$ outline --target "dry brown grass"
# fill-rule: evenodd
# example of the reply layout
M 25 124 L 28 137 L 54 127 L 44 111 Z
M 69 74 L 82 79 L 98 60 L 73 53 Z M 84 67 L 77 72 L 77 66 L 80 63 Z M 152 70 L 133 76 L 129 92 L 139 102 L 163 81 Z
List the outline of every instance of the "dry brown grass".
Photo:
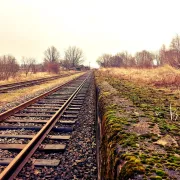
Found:
M 177 90 L 180 86 L 180 70 L 174 69 L 174 68 L 167 65 L 166 66 L 152 69 L 143 69 L 127 68 L 129 69 L 121 68 L 112 68 L 100 69 L 100 71 L 105 72 L 110 75 L 120 78 L 121 78 L 138 83 L 142 84 L 158 86 L 159 87 L 175 87 Z
M 30 73 L 26 76 L 25 73 L 19 72 L 15 78 L 11 78 L 8 80 L 6 80 L 0 81 L 0 85 L 11 83 L 19 82 L 22 81 L 33 80 L 43 78 L 55 76 L 58 74 L 54 74 L 45 72 L 37 72 L 36 74 Z M 64 75 L 69 74 L 74 72 L 76 71 L 61 71 L 60 74 L 57 75 Z
M 30 87 L 23 88 L 21 89 L 15 90 L 11 92 L 3 94 L 0 94 L 0 108 L 4 105 L 10 102 L 12 102 L 21 98 L 27 95 L 29 96 L 35 94 L 33 93 L 37 93 L 39 91 L 46 89 L 52 88 L 57 85 L 60 85 L 70 80 L 83 74 L 84 73 L 80 73 L 76 74 L 69 76 L 54 80 L 48 82 L 43 84 L 37 85 Z

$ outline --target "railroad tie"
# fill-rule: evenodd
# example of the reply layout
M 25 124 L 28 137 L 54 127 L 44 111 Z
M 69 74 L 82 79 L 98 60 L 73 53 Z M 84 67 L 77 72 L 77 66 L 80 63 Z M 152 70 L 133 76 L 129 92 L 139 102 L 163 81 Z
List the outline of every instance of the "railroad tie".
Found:
M 72 125 L 76 123 L 76 120 L 59 120 L 58 122 L 65 125 L 65 124 L 70 125 Z
M 44 144 L 46 145 L 41 144 L 38 149 L 40 151 L 64 151 L 66 147 L 66 145 L 62 144 Z M 5 150 L 21 150 L 28 144 L 0 144 L 0 149 Z
M 52 114 L 47 114 L 41 113 L 37 114 L 39 113 L 21 113 L 23 114 L 19 113 L 14 114 L 15 117 L 46 117 L 48 118 L 52 117 Z
M 67 114 L 63 114 L 62 117 L 65 118 L 77 118 L 78 116 L 77 115 Z
M 4 134 L 0 134 L 0 138 L 9 138 L 24 139 L 31 139 L 35 136 L 33 135 L 18 135 Z M 71 136 L 69 135 L 47 135 L 46 139 L 47 137 L 47 139 L 56 140 L 69 140 Z
M 48 166 L 52 167 L 50 166 L 54 167 L 58 166 L 60 162 L 60 160 L 56 159 L 32 159 L 32 164 L 35 166 Z M 0 158 L 0 165 L 2 166 L 6 166 L 14 159 L 12 158 Z
M 68 114 L 78 114 L 80 112 L 78 111 L 73 111 L 67 110 L 63 113 Z
M 71 107 L 67 108 L 67 110 L 80 110 L 82 108 L 78 107 Z
M 25 108 L 28 109 L 45 109 L 58 110 L 60 108 L 56 107 L 50 107 L 52 106 L 43 107 L 32 106 Z
M 42 127 L 43 126 L 0 126 L 0 130 L 16 130 L 20 129 L 29 130 L 39 131 Z M 62 127 L 54 126 L 52 129 L 52 131 L 57 132 L 71 132 L 73 131 L 73 127 Z
M 18 120 L 14 119 L 8 119 L 4 121 L 7 123 L 37 123 L 41 124 L 46 123 L 49 121 L 47 120 L 38 120 L 30 119 L 26 119 L 22 118 L 24 119 L 16 119 Z

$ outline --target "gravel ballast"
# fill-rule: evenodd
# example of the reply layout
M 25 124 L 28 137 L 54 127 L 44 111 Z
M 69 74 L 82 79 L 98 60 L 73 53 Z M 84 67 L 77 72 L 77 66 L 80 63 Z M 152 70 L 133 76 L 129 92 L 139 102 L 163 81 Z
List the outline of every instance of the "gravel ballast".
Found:
M 23 168 L 21 172 L 16 179 L 60 179 L 64 180 L 77 179 L 88 179 L 93 180 L 97 179 L 97 172 L 96 149 L 96 128 L 95 123 L 96 125 L 95 118 L 95 90 L 94 79 L 92 79 L 85 98 L 84 103 L 82 107 L 78 116 L 77 122 L 74 127 L 74 130 L 71 135 L 71 139 L 66 143 L 67 146 L 65 152 L 51 153 L 50 154 L 46 153 L 35 153 L 33 158 L 54 159 L 59 159 L 60 163 L 58 167 L 34 167 L 30 162 Z M 63 142 L 58 142 L 61 143 Z

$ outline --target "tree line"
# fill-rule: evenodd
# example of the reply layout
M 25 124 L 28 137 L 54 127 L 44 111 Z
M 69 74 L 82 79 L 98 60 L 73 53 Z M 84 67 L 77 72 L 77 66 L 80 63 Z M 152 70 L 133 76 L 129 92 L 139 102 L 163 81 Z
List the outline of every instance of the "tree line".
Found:
M 135 55 L 134 56 L 129 53 L 126 51 L 121 52 L 116 54 L 117 55 L 105 54 L 101 55 L 97 60 L 97 62 L 100 66 L 101 67 L 131 67 L 150 68 L 156 66 L 161 66 L 165 64 L 168 64 L 176 68 L 180 68 L 180 36 L 177 34 L 172 40 L 168 48 L 164 45 L 163 44 L 159 51 L 155 52 L 151 52 L 146 50 L 143 50 L 139 52 L 135 53 Z
M 44 53 L 44 58 L 42 63 L 38 64 L 37 63 L 36 59 L 31 57 L 22 57 L 20 65 L 17 60 L 14 56 L 10 55 L 6 55 L 0 56 L 0 80 L 7 80 L 11 77 L 15 77 L 19 71 L 23 71 L 26 75 L 27 76 L 30 72 L 33 73 L 39 72 L 46 71 L 50 73 L 59 73 L 60 67 L 66 69 L 75 69 L 81 66 L 81 67 L 88 68 L 82 65 L 82 64 L 84 60 L 84 55 L 83 50 L 75 46 L 70 46 L 65 50 L 64 55 L 65 53 L 64 58 L 61 58 L 60 53 L 56 47 L 52 46 L 48 48 L 47 48 Z

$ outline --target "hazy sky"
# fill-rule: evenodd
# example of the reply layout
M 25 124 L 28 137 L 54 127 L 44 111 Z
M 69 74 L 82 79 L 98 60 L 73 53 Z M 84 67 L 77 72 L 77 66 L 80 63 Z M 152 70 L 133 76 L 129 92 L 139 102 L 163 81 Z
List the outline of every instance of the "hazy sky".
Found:
M 22 56 L 31 57 L 35 57 L 40 63 L 43 58 L 43 53 L 49 46 L 53 45 L 60 51 L 62 58 L 64 55 L 64 50 L 70 45 L 74 45 L 83 49 L 86 57 L 86 66 L 90 61 L 92 66 L 96 66 L 96 59 L 103 53 L 111 53 L 113 54 L 125 50 L 129 51 L 131 53 L 145 49 L 152 51 L 158 50 L 163 43 L 168 45 L 173 37 L 178 33 L 180 33 L 180 1 L 178 0 L 0 0 L 0 55 L 7 54 L 13 54 L 19 61 Z

